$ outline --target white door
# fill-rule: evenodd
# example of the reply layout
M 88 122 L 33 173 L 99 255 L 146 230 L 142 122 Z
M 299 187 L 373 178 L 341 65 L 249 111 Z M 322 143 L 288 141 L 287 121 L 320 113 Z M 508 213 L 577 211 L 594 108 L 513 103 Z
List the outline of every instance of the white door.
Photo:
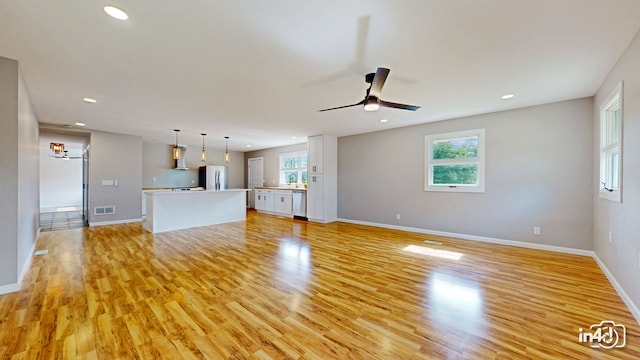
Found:
M 250 190 L 248 194 L 249 203 L 248 206 L 250 208 L 255 208 L 255 188 L 263 185 L 263 157 L 257 158 L 248 158 L 248 187 Z

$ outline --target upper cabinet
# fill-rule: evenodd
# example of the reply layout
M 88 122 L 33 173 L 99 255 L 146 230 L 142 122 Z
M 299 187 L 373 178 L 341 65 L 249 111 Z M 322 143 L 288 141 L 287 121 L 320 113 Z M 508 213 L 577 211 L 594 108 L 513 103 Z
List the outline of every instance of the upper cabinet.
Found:
M 324 135 L 319 135 L 317 136 L 312 136 L 308 138 L 308 161 L 307 168 L 309 173 L 314 174 L 319 174 L 323 173 L 324 149 Z

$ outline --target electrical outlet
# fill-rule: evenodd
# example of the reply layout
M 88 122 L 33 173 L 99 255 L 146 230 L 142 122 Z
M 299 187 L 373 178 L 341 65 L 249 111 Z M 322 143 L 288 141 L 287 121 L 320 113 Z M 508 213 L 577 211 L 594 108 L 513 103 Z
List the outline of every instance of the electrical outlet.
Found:
M 609 231 L 609 242 L 611 243 L 613 239 L 613 232 L 611 231 Z
M 537 226 L 533 228 L 533 234 L 536 235 L 540 235 L 541 233 L 541 228 Z
M 397 213 L 396 216 L 396 220 L 400 220 L 401 218 L 400 213 Z
M 155 178 L 154 176 L 152 179 L 153 182 L 156 182 L 157 180 L 156 176 Z

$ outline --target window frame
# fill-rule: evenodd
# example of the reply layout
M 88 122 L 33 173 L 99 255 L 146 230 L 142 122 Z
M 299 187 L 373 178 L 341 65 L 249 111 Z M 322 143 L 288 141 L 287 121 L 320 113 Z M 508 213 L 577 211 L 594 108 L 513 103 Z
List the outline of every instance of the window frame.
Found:
M 424 191 L 451 192 L 464 192 L 485 193 L 485 128 L 481 129 L 476 129 L 452 132 L 425 135 L 425 158 Z M 437 141 L 461 139 L 470 137 L 477 137 L 478 141 L 478 154 L 476 158 L 442 159 L 433 159 L 433 143 Z M 433 167 L 439 165 L 458 165 L 461 164 L 477 164 L 477 184 L 458 184 L 454 185 L 448 184 L 433 184 Z
M 600 116 L 599 121 L 600 125 L 599 154 L 599 177 L 598 186 L 599 198 L 621 203 L 622 201 L 623 175 L 623 120 L 624 116 L 623 97 L 623 84 L 621 81 L 612 91 L 602 103 L 600 107 Z M 615 116 L 616 110 L 620 115 L 616 123 Z M 617 164 L 612 160 L 612 156 L 617 156 Z M 617 178 L 617 185 L 613 180 Z
M 297 172 L 296 181 L 295 185 L 303 184 L 302 180 L 303 176 L 303 172 L 307 172 L 307 167 L 301 167 L 303 155 L 307 157 L 307 166 L 308 164 L 308 154 L 306 150 L 292 152 L 282 153 L 279 154 L 279 185 L 289 185 L 288 179 L 285 179 L 285 172 Z M 298 167 L 294 168 L 284 168 L 284 158 L 295 157 L 293 156 L 297 157 L 297 161 Z

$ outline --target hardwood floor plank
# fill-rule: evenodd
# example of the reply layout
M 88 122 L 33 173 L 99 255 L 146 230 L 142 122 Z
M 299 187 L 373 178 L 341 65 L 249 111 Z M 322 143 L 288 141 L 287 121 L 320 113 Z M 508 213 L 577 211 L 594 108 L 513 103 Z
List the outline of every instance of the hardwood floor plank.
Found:
M 36 248 L 49 250 L 48 254 L 35 257 L 19 292 L 0 296 L 0 359 L 443 359 L 448 358 L 471 359 L 636 359 L 640 358 L 640 327 L 592 258 L 342 223 L 322 224 L 302 222 L 249 212 L 247 221 L 157 234 L 146 233 L 138 223 L 75 229 L 41 234 Z M 579 330 L 606 319 L 626 326 L 626 347 L 607 350 L 594 348 L 578 341 Z M 425 244 L 424 240 L 439 241 L 441 245 Z

